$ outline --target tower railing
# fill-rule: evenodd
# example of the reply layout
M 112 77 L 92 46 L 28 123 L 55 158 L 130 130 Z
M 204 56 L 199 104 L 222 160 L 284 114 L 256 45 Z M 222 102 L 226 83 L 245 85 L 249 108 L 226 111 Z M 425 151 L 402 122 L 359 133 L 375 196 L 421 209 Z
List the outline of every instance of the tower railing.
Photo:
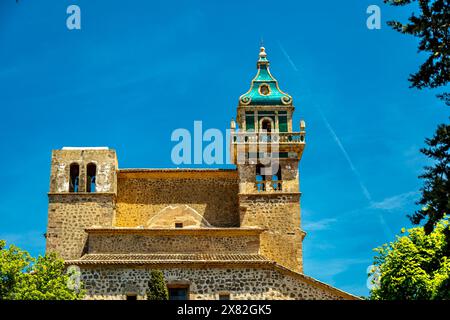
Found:
M 269 133 L 265 132 L 231 132 L 231 142 L 237 144 L 250 144 L 269 143 L 292 144 L 299 144 L 305 143 L 305 131 L 298 132 L 273 132 Z
M 283 181 L 281 180 L 260 180 L 255 182 L 255 188 L 257 192 L 278 192 L 282 191 Z

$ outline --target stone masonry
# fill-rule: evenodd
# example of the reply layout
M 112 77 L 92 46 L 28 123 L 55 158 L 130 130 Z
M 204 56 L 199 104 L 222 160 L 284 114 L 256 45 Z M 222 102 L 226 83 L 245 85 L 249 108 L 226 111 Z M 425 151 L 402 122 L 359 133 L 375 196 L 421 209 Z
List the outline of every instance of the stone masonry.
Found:
M 338 296 L 330 292 L 330 288 L 323 284 L 285 273 L 267 268 L 166 268 L 163 273 L 169 285 L 189 285 L 189 299 L 196 300 L 217 300 L 220 293 L 229 293 L 231 299 L 238 300 L 264 300 L 268 299 L 279 300 L 316 300 L 345 299 L 346 295 Z M 83 269 L 82 280 L 90 294 L 89 299 L 106 299 L 110 300 L 125 299 L 127 294 L 136 293 L 139 299 L 145 299 L 147 285 L 149 278 L 149 270 L 140 268 L 117 268 L 104 267 L 100 268 L 89 268 Z

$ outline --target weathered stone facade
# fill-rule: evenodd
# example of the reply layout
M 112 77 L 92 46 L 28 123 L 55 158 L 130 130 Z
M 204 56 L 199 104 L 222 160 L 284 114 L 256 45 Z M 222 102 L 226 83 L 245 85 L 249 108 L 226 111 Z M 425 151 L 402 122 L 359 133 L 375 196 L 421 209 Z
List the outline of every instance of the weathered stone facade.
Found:
M 189 285 L 189 299 L 196 300 L 217 300 L 220 293 L 228 293 L 233 300 L 264 300 L 268 299 L 279 300 L 315 300 L 346 299 L 346 295 L 337 296 L 328 286 L 305 277 L 293 275 L 288 272 L 278 271 L 271 268 L 256 268 L 252 267 L 236 268 L 165 268 L 163 272 L 168 285 Z M 89 299 L 125 299 L 127 294 L 137 294 L 138 299 L 146 299 L 146 290 L 149 277 L 149 269 L 141 268 L 120 268 L 103 267 L 99 268 L 89 268 L 83 269 L 82 280 L 90 294 Z
M 49 194 L 49 205 L 47 235 L 47 251 L 57 252 L 63 259 L 75 259 L 80 257 L 84 253 L 87 244 L 88 236 L 85 230 L 87 227 L 98 226 L 110 227 L 113 225 L 115 202 L 115 196 L 111 194 L 91 193 L 93 194 L 68 194 Z
M 115 230 L 94 228 L 86 230 L 89 236 L 88 248 L 87 252 L 95 254 L 119 254 L 123 253 L 144 254 L 180 254 L 187 253 L 191 254 L 196 253 L 200 254 L 204 253 L 227 254 L 239 253 L 242 254 L 258 254 L 260 247 L 260 235 L 263 230 L 259 229 L 231 228 L 223 229 L 209 228 L 205 230 L 200 229 L 174 229 L 170 230 L 162 229 L 137 229 L 131 228 Z
M 237 113 L 238 129 L 233 119 L 231 126 L 231 156 L 236 169 L 120 169 L 115 151 L 107 148 L 65 148 L 53 151 L 51 167 L 47 239 L 47 251 L 60 253 L 68 265 L 78 265 L 81 269 L 81 277 L 87 291 L 87 299 L 124 299 L 132 294 L 144 300 L 150 269 L 163 270 L 169 288 L 180 289 L 187 299 L 217 299 L 221 293 L 232 299 L 355 299 L 351 295 L 303 275 L 302 242 L 306 233 L 301 229 L 299 164 L 305 145 L 305 122 L 300 122 L 300 132 L 293 132 L 292 115 L 294 110 L 291 97 L 280 90 L 277 83 L 268 70 L 268 61 L 262 48 L 258 65 L 258 74 L 252 83 L 252 88 L 240 98 Z M 264 163 L 269 158 L 270 166 Z
M 167 208 L 172 207 L 187 206 L 203 218 L 204 222 L 216 227 L 239 227 L 239 215 L 237 195 L 238 191 L 238 178 L 236 170 L 204 171 L 196 172 L 168 170 L 164 171 L 152 170 L 131 170 L 119 170 L 118 180 L 116 227 L 129 227 L 146 226 L 153 218 L 164 210 L 164 216 L 168 215 Z
M 266 195 L 262 195 L 259 193 L 240 194 L 241 218 L 241 226 L 246 227 L 255 226 L 266 229 L 266 232 L 262 233 L 260 252 L 269 259 L 276 261 L 281 265 L 296 271 L 303 272 L 302 251 L 302 243 L 305 233 L 300 230 L 300 209 L 299 205 L 300 195 L 297 191 L 297 193 L 274 193 Z

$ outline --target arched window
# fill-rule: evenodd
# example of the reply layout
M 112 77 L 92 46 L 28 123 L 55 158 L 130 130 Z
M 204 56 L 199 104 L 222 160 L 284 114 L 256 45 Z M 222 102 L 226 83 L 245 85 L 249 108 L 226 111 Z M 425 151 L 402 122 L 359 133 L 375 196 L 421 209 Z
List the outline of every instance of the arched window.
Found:
M 70 166 L 70 173 L 69 188 L 69 192 L 78 192 L 79 190 L 79 177 L 80 169 L 79 164 L 75 163 L 72 163 Z
M 97 172 L 96 164 L 92 163 L 90 163 L 87 165 L 86 172 L 87 176 L 86 181 L 86 192 L 96 192 L 96 170 Z
M 265 117 L 260 120 L 260 125 L 259 123 L 260 129 L 259 142 L 263 142 L 270 143 L 272 139 L 272 130 L 275 129 L 274 126 L 272 119 L 267 117 Z
M 261 124 L 261 129 L 266 131 L 267 133 L 271 133 L 272 127 L 272 122 L 268 119 L 264 119 Z

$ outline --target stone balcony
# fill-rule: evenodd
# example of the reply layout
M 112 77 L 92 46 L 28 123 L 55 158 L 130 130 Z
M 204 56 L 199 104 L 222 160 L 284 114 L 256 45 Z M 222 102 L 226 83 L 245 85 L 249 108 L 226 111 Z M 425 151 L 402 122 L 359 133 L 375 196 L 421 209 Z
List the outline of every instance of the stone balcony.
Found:
M 270 154 L 272 158 L 293 158 L 300 160 L 306 143 L 305 138 L 306 132 L 304 130 L 297 132 L 274 132 L 270 133 L 264 132 L 247 132 L 243 131 L 237 132 L 231 132 L 231 155 L 233 163 L 241 163 L 247 159 L 267 157 Z
M 281 180 L 261 180 L 255 182 L 255 191 L 258 192 L 281 192 L 283 189 L 283 181 Z
M 231 133 L 231 142 L 234 144 L 257 144 L 266 143 L 277 144 L 275 143 L 284 144 L 304 144 L 306 132 L 304 130 L 299 132 L 278 132 L 274 133 L 262 132 L 235 132 Z

